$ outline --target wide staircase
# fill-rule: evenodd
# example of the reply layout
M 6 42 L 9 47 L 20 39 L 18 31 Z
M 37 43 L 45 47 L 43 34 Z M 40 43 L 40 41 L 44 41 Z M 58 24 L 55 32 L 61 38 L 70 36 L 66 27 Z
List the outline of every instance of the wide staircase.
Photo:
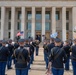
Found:
M 43 48 L 41 46 L 39 49 L 39 55 L 34 57 L 36 58 L 35 59 L 32 65 L 31 64 L 31 69 L 29 73 L 29 75 L 47 75 L 45 73 L 46 71 L 44 59 L 43 52 Z

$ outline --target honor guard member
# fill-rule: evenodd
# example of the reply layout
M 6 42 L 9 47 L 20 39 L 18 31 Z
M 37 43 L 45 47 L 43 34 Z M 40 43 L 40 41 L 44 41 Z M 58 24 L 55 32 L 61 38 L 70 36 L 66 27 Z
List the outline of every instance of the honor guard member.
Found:
M 73 69 L 73 75 L 76 75 L 76 39 L 74 39 L 74 45 L 72 47 L 72 55 L 71 56 Z
M 60 48 L 61 42 L 62 41 L 58 38 L 56 39 L 55 40 L 55 47 L 51 49 L 51 53 L 49 57 L 49 62 L 48 71 L 50 68 L 51 67 L 53 75 L 63 75 L 64 73 L 64 64 L 62 64 L 66 62 L 66 54 L 64 50 L 62 49 L 64 48 Z
M 70 48 L 69 41 L 67 39 L 64 43 L 64 44 L 63 48 L 66 54 L 67 58 L 67 60 L 65 64 L 65 70 L 69 70 L 69 64 L 70 60 L 69 62 L 70 58 Z
M 7 47 L 6 46 L 6 41 L 4 40 L 2 40 L 2 46 L 0 48 L 0 75 L 5 75 L 5 72 L 7 60 L 9 53 L 9 51 Z
M 19 42 L 18 40 L 20 47 L 19 45 L 18 49 L 16 49 L 14 54 L 17 60 L 17 61 L 15 65 L 16 71 L 16 75 L 28 75 L 28 68 L 27 70 L 28 59 L 29 55 L 28 57 L 28 51 L 24 48 L 24 44 L 25 40 L 23 39 L 19 39 Z

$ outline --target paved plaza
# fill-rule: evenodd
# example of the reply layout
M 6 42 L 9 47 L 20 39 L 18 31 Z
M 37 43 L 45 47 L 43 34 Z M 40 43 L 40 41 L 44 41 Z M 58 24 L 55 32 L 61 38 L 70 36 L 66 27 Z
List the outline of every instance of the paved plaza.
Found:
M 46 74 L 45 64 L 44 60 L 42 59 L 44 59 L 43 56 L 43 49 L 44 48 L 40 47 L 39 52 L 39 56 L 35 56 L 35 59 L 33 65 L 31 65 L 31 70 L 29 70 L 29 75 L 46 75 L 45 72 Z M 6 70 L 6 74 L 9 75 L 15 75 L 15 69 L 13 64 L 13 69 L 11 70 Z M 73 75 L 72 71 L 72 67 L 70 62 L 70 71 L 65 71 L 65 74 L 63 75 Z

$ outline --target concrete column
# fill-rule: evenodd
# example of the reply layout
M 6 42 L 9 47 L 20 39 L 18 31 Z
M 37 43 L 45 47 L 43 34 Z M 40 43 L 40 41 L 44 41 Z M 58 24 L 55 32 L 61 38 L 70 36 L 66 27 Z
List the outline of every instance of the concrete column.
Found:
M 25 7 L 22 7 L 21 10 L 22 14 L 21 21 L 21 31 L 23 31 L 23 36 L 21 36 L 21 38 L 25 38 Z
M 16 10 L 15 12 L 15 7 L 11 7 L 11 39 L 14 40 L 16 35 L 15 34 L 15 14 Z
M 62 40 L 65 41 L 66 39 L 66 7 L 62 7 Z
M 52 28 L 52 33 L 55 33 L 56 31 L 56 7 L 52 7 L 52 26 L 51 30 Z
M 42 7 L 42 35 L 46 35 L 45 34 L 45 7 Z M 42 36 L 42 43 L 44 41 L 44 37 Z
M 76 32 L 74 32 L 74 28 L 76 31 L 76 7 L 73 7 L 72 10 L 72 36 L 74 40 L 76 37 Z
M 4 33 L 5 29 L 4 31 L 5 19 L 5 7 L 1 7 L 1 38 L 0 39 L 6 38 L 4 37 Z
M 32 27 L 31 32 L 31 36 L 34 40 L 35 38 L 35 7 L 32 7 L 32 24 L 31 29 Z

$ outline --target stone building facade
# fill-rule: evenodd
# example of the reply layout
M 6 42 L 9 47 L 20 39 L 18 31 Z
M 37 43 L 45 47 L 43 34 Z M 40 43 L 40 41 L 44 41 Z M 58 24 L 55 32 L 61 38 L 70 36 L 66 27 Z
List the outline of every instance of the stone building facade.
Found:
M 3 38 L 7 39 L 9 38 L 14 39 L 16 35 L 19 31 L 23 31 L 24 33 L 23 38 L 31 36 L 32 37 L 35 39 L 35 36 L 38 35 L 42 38 L 43 35 L 45 35 L 48 40 L 50 38 L 50 34 L 53 33 L 58 32 L 58 37 L 62 39 L 63 41 L 67 39 L 73 39 L 74 33 L 74 29 L 76 26 L 76 0 L 0 0 L 0 39 L 4 39 Z

